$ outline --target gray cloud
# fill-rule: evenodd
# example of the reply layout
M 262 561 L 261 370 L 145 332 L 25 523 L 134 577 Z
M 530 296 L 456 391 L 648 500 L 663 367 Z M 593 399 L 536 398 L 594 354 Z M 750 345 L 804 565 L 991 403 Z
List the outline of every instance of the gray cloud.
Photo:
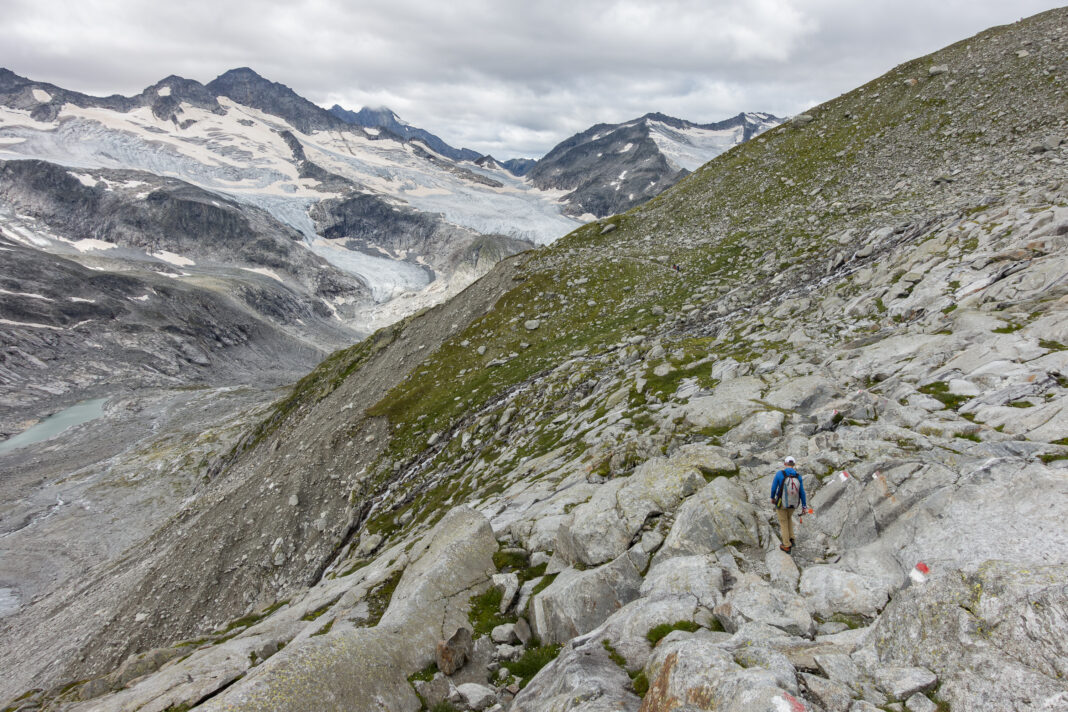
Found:
M 349 108 L 384 104 L 412 123 L 440 134 L 447 142 L 503 157 L 540 156 L 558 141 L 597 122 L 619 122 L 654 110 L 705 123 L 751 109 L 789 115 L 865 82 L 900 63 L 990 27 L 1059 5 L 1047 0 L 943 0 L 935 4 L 924 0 L 663 0 L 653 3 L 636 0 L 483 0 L 356 2 L 321 0 L 194 0 L 181 3 L 146 3 L 133 0 L 0 0 L 0 65 L 27 76 L 91 94 L 134 93 L 172 73 L 206 82 L 227 69 L 245 65 L 324 106 L 337 102 Z

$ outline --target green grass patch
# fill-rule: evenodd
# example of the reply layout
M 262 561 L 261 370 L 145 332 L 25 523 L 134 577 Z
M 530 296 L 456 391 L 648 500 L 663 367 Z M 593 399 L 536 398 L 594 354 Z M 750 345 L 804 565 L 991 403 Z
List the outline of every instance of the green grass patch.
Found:
M 473 634 L 476 638 L 489 634 L 496 626 L 516 621 L 515 616 L 507 616 L 499 614 L 499 609 L 503 595 L 501 590 L 495 587 L 491 587 L 483 593 L 473 596 L 470 601 L 469 619 L 473 627 Z
M 403 573 L 403 569 L 399 569 L 369 593 L 366 599 L 368 605 L 369 619 L 364 625 L 369 628 L 377 624 L 386 610 Z
M 327 612 L 332 606 L 334 602 L 332 601 L 308 613 L 301 617 L 301 620 L 308 621 L 313 621 L 317 619 Z
M 968 401 L 971 397 L 950 393 L 948 382 L 940 381 L 928 384 L 919 388 L 919 392 L 929 395 L 941 402 L 949 408 L 955 410 Z
M 1054 351 L 1063 351 L 1068 349 L 1066 346 L 1056 341 L 1044 339 L 1040 339 L 1039 342 L 1040 347 L 1046 349 Z
M 975 442 L 982 442 L 980 437 L 977 433 L 971 432 L 973 433 L 956 433 L 955 437 Z
M 1046 453 L 1039 456 L 1040 460 L 1045 464 L 1049 464 L 1053 462 L 1068 459 L 1068 453 Z
M 607 638 L 601 641 L 604 648 L 608 653 L 610 659 L 622 669 L 626 670 L 626 659 L 615 649 L 610 640 Z
M 1034 407 L 1034 404 L 1027 400 L 1016 400 L 1018 401 L 1013 401 L 1006 404 L 1007 406 L 1015 408 L 1029 408 Z
M 331 619 L 331 620 L 314 632 L 310 637 L 320 636 L 329 633 L 336 619 Z
M 528 560 L 527 555 L 520 552 L 499 550 L 493 554 L 493 561 L 495 568 L 499 571 L 509 571 L 526 568 Z
M 1007 325 L 993 329 L 992 332 L 999 334 L 1005 334 L 1012 333 L 1019 330 L 1023 328 L 1024 324 L 1009 323 Z
M 558 574 L 550 574 L 544 576 L 533 589 L 531 596 L 541 592 L 550 585 L 556 578 Z
M 632 685 L 635 692 L 640 698 L 644 698 L 648 691 L 649 687 L 649 682 L 644 670 L 638 672 L 632 680 Z
M 699 630 L 702 627 L 693 621 L 681 620 L 673 623 L 667 623 L 658 625 L 652 628 L 647 632 L 646 636 L 651 645 L 655 646 L 661 639 L 671 632 L 677 630 L 682 630 L 692 632 Z
M 541 645 L 526 649 L 521 657 L 515 661 L 502 661 L 501 666 L 508 669 L 510 673 L 518 678 L 520 688 L 524 688 L 539 671 L 558 656 L 562 646 L 557 645 Z
M 432 662 L 425 668 L 411 675 L 407 678 L 409 682 L 421 681 L 428 682 L 433 679 L 434 675 L 438 672 L 438 668 L 436 662 Z

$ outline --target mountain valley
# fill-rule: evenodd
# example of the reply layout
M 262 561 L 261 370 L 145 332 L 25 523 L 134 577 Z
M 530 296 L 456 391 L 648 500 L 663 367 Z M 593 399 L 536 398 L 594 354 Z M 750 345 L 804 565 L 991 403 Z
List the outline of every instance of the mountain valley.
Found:
M 171 710 L 811 711 L 1056 710 L 1068 708 L 1068 414 L 1068 10 L 1060 9 L 986 31 L 902 66 L 785 122 L 761 113 L 702 127 L 655 115 L 573 136 L 519 177 L 494 160 L 457 160 L 373 116 L 356 125 L 238 69 L 206 85 L 170 77 L 138 97 L 92 100 L 0 75 L 0 218 L 4 325 L 21 323 L 0 364 L 3 429 L 15 432 L 26 393 L 36 393 L 41 413 L 61 406 L 64 392 L 108 397 L 106 429 L 81 424 L 68 438 L 0 455 L 12 496 L 0 513 L 0 697 L 10 710 Z M 786 455 L 797 457 L 810 504 L 790 554 L 782 550 L 768 491 Z M 709 162 L 663 143 L 671 132 L 723 152 Z M 461 275 L 426 303 L 401 295 Z M 366 317 L 399 303 L 379 324 Z M 66 535 L 79 546 L 55 552 Z

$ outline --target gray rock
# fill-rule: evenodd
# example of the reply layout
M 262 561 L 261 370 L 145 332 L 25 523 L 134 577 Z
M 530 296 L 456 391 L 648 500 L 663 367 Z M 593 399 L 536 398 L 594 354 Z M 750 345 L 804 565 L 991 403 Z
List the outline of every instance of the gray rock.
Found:
M 526 645 L 531 641 L 533 635 L 528 622 L 523 616 L 519 616 L 514 625 L 514 632 L 521 644 Z
M 891 698 L 897 700 L 905 700 L 916 693 L 933 689 L 937 685 L 938 677 L 928 669 L 919 667 L 889 667 L 875 669 L 874 678 L 877 686 Z
M 431 663 L 435 645 L 443 636 L 467 623 L 467 609 L 472 590 L 488 583 L 497 544 L 486 518 L 466 507 L 451 510 L 413 549 L 419 556 L 407 566 L 378 625 L 373 628 L 347 628 L 292 644 L 200 707 L 215 711 L 244 709 L 321 711 L 326 698 L 341 708 L 359 709 L 372 697 L 389 709 L 414 712 L 421 706 L 407 677 Z
M 467 627 L 460 627 L 449 638 L 438 642 L 435 651 L 435 659 L 438 669 L 446 675 L 451 675 L 463 666 L 473 649 L 473 640 L 471 632 Z
M 430 681 L 417 680 L 413 684 L 416 691 L 428 707 L 432 708 L 449 697 L 451 690 L 450 683 L 443 673 L 437 672 Z
M 709 428 L 717 430 L 735 426 L 751 414 L 764 408 L 754 400 L 759 399 L 764 386 L 763 381 L 755 377 L 743 377 L 723 381 L 716 388 L 713 395 L 692 398 L 679 409 L 688 422 L 698 428 Z
M 732 543 L 754 546 L 760 546 L 760 526 L 757 511 L 746 499 L 745 491 L 729 478 L 717 477 L 691 497 L 678 508 L 675 521 L 663 544 L 654 557 L 655 564 L 677 556 L 712 553 Z
M 492 585 L 503 593 L 499 609 L 499 613 L 503 614 L 508 611 L 514 601 L 519 588 L 519 582 L 517 574 L 513 573 L 505 573 L 501 574 L 495 574 L 491 577 Z
M 810 696 L 828 712 L 847 712 L 853 702 L 853 690 L 843 685 L 819 676 L 801 672 L 800 676 L 809 692 Z
M 649 600 L 670 596 L 688 595 L 710 610 L 721 601 L 724 584 L 724 577 L 717 558 L 713 555 L 693 555 L 676 557 L 659 563 L 650 568 L 641 584 L 640 595 Z
M 933 65 L 929 68 L 928 73 L 930 77 L 937 76 L 949 72 L 949 66 L 944 64 L 942 65 Z
M 771 391 L 763 400 L 777 407 L 809 414 L 842 394 L 836 385 L 824 376 L 812 375 L 791 379 Z
M 541 324 L 540 320 L 536 319 L 531 319 L 524 322 L 524 328 L 530 331 L 537 330 Z
M 711 620 L 710 612 L 699 605 L 692 595 L 663 595 L 653 600 L 640 598 L 629 603 L 613 614 L 600 626 L 578 640 L 586 644 L 593 645 L 605 640 L 610 641 L 616 652 L 623 657 L 628 671 L 635 672 L 644 667 L 653 649 L 647 637 L 648 631 L 657 626 L 674 624 L 680 621 L 687 621 L 708 624 Z M 690 632 L 678 631 L 689 636 Z
M 763 411 L 752 414 L 726 434 L 725 439 L 733 443 L 745 444 L 753 447 L 766 446 L 783 435 L 784 414 L 779 411 Z
M 494 627 L 491 632 L 491 640 L 496 643 L 512 643 L 518 641 L 518 636 L 516 635 L 514 623 L 506 623 Z
M 532 598 L 530 609 L 532 630 L 543 643 L 561 643 L 594 629 L 625 604 L 638 597 L 642 580 L 639 570 L 644 569 L 647 556 L 631 550 L 610 563 L 594 569 L 583 571 L 567 568 L 548 587 Z
M 772 585 L 787 591 L 793 592 L 797 591 L 798 582 L 800 577 L 800 573 L 794 561 L 792 556 L 775 547 L 765 554 L 765 562 Z
M 914 585 L 897 594 L 886 607 L 856 655 L 865 659 L 873 670 L 891 667 L 921 667 L 933 672 L 941 682 L 939 697 L 955 709 L 1010 709 L 1025 710 L 1054 709 L 1068 697 L 1068 628 L 1068 566 L 1017 565 L 994 560 L 983 565 L 974 573 L 934 573 L 923 585 Z M 974 670 L 998 670 L 998 676 L 975 675 Z
M 927 697 L 920 693 L 916 693 L 908 698 L 905 705 L 906 709 L 910 712 L 937 712 L 938 706 Z
M 493 688 L 475 683 L 464 683 L 457 686 L 456 688 L 463 702 L 468 708 L 479 712 L 488 708 L 497 702 L 496 692 Z
M 802 598 L 796 594 L 774 588 L 754 574 L 743 574 L 722 603 L 714 609 L 715 615 L 727 631 L 734 632 L 747 622 L 762 622 L 782 630 L 791 635 L 813 637 L 815 633 L 815 623 L 808 611 Z
M 565 647 L 557 658 L 537 673 L 527 686 L 517 694 L 510 708 L 510 712 L 638 712 L 642 700 L 630 690 L 630 677 L 608 657 L 608 653 L 600 644 L 574 649 Z
M 629 477 L 610 482 L 602 486 L 588 502 L 573 509 L 571 520 L 560 527 L 557 536 L 556 554 L 570 561 L 590 565 L 600 564 L 622 554 L 651 514 L 672 511 L 683 499 L 705 485 L 705 480 L 697 469 L 687 462 L 673 458 L 655 457 L 641 464 Z
M 800 592 L 813 612 L 821 617 L 829 617 L 835 613 L 858 614 L 873 618 L 888 602 L 888 587 L 885 581 L 863 576 L 826 565 L 807 566 L 800 578 Z

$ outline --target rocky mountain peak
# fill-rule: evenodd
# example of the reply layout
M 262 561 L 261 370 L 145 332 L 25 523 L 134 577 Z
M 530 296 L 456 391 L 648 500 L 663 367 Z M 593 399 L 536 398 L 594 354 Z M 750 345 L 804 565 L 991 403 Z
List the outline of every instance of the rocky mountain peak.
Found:
M 247 66 L 230 70 L 220 75 L 206 85 L 207 91 L 227 97 L 239 103 L 280 117 L 302 132 L 307 133 L 315 130 L 344 128 L 346 124 L 325 110 L 300 96 L 286 85 L 268 80 Z

